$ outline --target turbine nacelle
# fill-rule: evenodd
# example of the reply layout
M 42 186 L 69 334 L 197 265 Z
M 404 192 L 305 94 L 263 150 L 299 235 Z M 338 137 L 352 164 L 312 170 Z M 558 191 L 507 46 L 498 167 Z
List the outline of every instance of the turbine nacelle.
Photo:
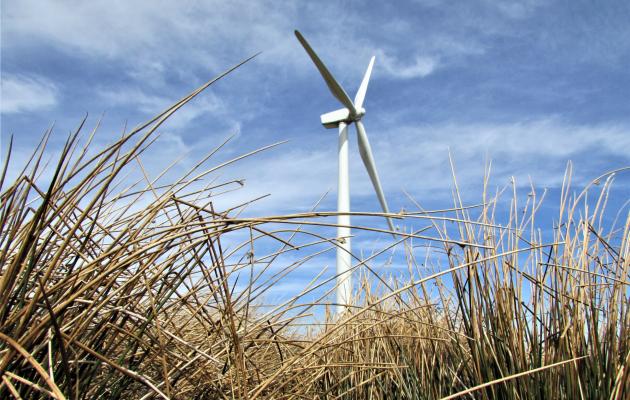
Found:
M 340 122 L 344 122 L 348 124 L 359 120 L 365 115 L 366 111 L 363 107 L 359 107 L 355 115 L 352 115 L 348 108 L 343 108 L 330 112 L 321 115 L 320 119 L 325 128 L 330 129 L 337 128 Z

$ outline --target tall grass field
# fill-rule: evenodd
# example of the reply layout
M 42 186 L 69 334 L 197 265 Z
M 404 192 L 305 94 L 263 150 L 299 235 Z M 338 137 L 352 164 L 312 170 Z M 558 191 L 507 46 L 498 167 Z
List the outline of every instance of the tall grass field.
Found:
M 415 209 L 391 215 L 400 227 L 411 221 L 424 227 L 419 230 L 401 230 L 394 237 L 382 228 L 382 215 L 356 212 L 357 220 L 381 222 L 353 227 L 353 233 L 381 236 L 382 249 L 369 256 L 354 254 L 354 300 L 340 316 L 334 313 L 335 276 L 324 271 L 281 303 L 267 304 L 269 291 L 306 263 L 338 247 L 334 233 L 336 213 L 319 210 L 297 214 L 244 217 L 245 203 L 219 209 L 213 199 L 236 183 L 216 180 L 222 169 L 267 148 L 238 155 L 228 161 L 212 163 L 225 144 L 221 142 L 187 172 L 167 183 L 143 174 L 143 157 L 149 157 L 160 125 L 223 74 L 105 147 L 92 140 L 98 132 L 80 125 L 52 161 L 46 149 L 52 132 L 47 132 L 26 166 L 16 166 L 9 147 L 3 158 L 0 180 L 0 398 L 121 399 L 630 399 L 630 215 L 625 205 L 616 210 L 607 208 L 613 178 L 624 170 L 608 172 L 584 187 L 574 187 L 568 168 L 554 220 L 541 220 L 540 209 L 547 204 L 542 192 L 532 189 L 528 196 L 518 196 L 513 188 L 497 192 L 487 184 L 473 205 L 463 201 L 455 183 L 452 202 L 437 210 Z M 393 250 L 404 253 L 407 271 L 396 275 L 373 267 L 370 261 Z M 14 181 L 6 171 L 25 167 Z M 419 260 L 415 249 L 426 248 Z M 226 237 L 243 238 L 239 244 Z

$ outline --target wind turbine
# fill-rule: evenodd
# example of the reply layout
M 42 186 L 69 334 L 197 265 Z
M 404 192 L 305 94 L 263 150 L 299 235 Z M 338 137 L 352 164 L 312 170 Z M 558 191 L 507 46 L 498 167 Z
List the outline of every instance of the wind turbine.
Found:
M 366 131 L 361 120 L 366 112 L 363 105 L 375 58 L 371 58 L 364 76 L 353 102 L 341 86 L 334 78 L 327 68 L 300 32 L 296 30 L 295 35 L 300 42 L 319 71 L 333 95 L 345 107 L 340 109 L 321 115 L 321 122 L 326 129 L 338 128 L 339 132 L 338 195 L 338 202 L 337 239 L 339 243 L 337 250 L 337 306 L 336 311 L 341 314 L 349 303 L 350 305 L 352 288 L 351 271 L 352 261 L 350 237 L 350 214 L 349 174 L 348 161 L 349 157 L 348 146 L 348 125 L 355 122 L 359 152 L 370 178 L 383 211 L 389 214 L 389 209 L 383 192 Z M 396 232 L 391 219 L 387 216 L 387 221 L 391 231 Z

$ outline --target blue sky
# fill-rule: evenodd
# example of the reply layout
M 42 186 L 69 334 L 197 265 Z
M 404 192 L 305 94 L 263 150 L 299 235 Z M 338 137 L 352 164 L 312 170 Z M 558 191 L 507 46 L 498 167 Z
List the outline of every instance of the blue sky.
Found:
M 449 148 L 466 201 L 479 201 L 485 161 L 492 159 L 492 185 L 502 188 L 512 177 L 527 192 L 531 181 L 538 189 L 550 189 L 549 212 L 551 216 L 567 162 L 572 160 L 577 188 L 606 171 L 630 165 L 630 1 L 450 1 L 428 0 L 386 2 L 198 1 L 2 1 L 2 149 L 14 134 L 16 162 L 24 159 L 46 128 L 55 121 L 55 143 L 60 143 L 87 112 L 90 128 L 104 112 L 99 144 L 119 136 L 126 121 L 133 126 L 152 116 L 208 79 L 260 50 L 262 54 L 193 101 L 161 129 L 162 136 L 145 164 L 153 172 L 185 153 L 180 172 L 231 134 L 237 134 L 216 162 L 276 141 L 289 140 L 287 144 L 228 168 L 219 179 L 246 178 L 246 188 L 217 200 L 225 205 L 272 193 L 250 210 L 253 214 L 272 214 L 307 210 L 326 190 L 332 190 L 321 208 L 334 210 L 336 182 L 336 133 L 319 125 L 319 114 L 339 108 L 292 32 L 299 28 L 353 98 L 370 56 L 377 57 L 365 104 L 367 114 L 364 120 L 391 209 L 413 208 L 403 189 L 428 209 L 450 206 L 451 183 L 448 156 Z M 352 207 L 358 210 L 375 211 L 379 207 L 360 161 L 352 131 L 351 154 Z M 612 204 L 621 205 L 630 197 L 628 173 L 618 175 Z

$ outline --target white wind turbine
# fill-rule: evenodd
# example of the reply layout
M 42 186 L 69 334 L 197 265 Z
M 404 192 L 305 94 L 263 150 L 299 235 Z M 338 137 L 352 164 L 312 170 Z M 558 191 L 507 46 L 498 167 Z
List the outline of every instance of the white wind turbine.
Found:
M 320 59 L 300 32 L 296 30 L 295 35 L 302 45 L 316 66 L 333 95 L 340 101 L 344 108 L 321 115 L 321 123 L 328 129 L 339 127 L 339 136 L 338 193 L 338 218 L 337 239 L 339 243 L 337 250 L 337 313 L 341 313 L 345 309 L 345 305 L 350 304 L 352 288 L 351 273 L 352 259 L 350 237 L 350 205 L 348 159 L 348 125 L 354 122 L 356 127 L 359 152 L 369 175 L 382 208 L 385 213 L 389 213 L 389 209 L 383 192 L 367 135 L 361 119 L 365 114 L 366 110 L 362 107 L 366 93 L 375 57 L 371 58 L 360 86 L 353 102 Z M 388 216 L 387 221 L 391 232 L 395 231 L 392 221 Z

